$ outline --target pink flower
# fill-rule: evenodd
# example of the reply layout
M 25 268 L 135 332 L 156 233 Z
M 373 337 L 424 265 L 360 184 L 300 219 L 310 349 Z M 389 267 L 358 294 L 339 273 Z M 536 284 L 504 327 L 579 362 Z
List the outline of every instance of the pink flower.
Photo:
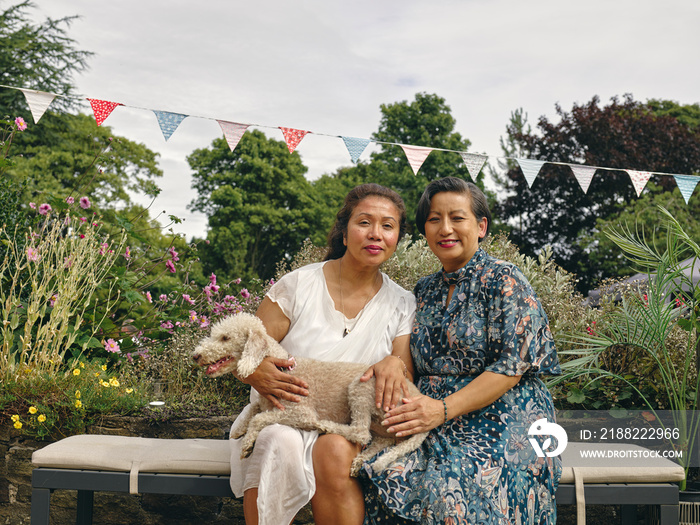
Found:
M 70 257 L 64 257 L 64 266 L 66 269 L 71 267 L 72 265 L 72 258 Z
M 91 207 L 91 203 L 87 196 L 83 196 L 85 197 L 81 197 L 79 201 L 80 207 L 84 209 L 87 209 Z
M 146 295 L 146 299 L 147 299 L 149 303 L 152 303 L 152 296 L 150 292 L 151 291 L 147 291 L 145 295 Z
M 99 254 L 102 255 L 104 255 L 108 247 L 108 243 L 101 243 L 100 246 Z
M 14 122 L 16 124 L 19 131 L 23 131 L 27 129 L 27 125 L 23 118 L 21 117 L 16 117 Z
M 35 262 L 37 262 L 40 258 L 38 250 L 32 247 L 28 247 L 27 250 L 27 257 L 28 261 Z
M 190 311 L 189 320 L 194 323 L 198 321 L 198 317 L 196 311 L 192 310 Z
M 241 282 L 241 278 L 238 278 L 233 281 L 235 285 L 236 284 L 240 284 Z
M 58 298 L 58 296 L 57 294 L 53 294 L 50 299 L 50 306 L 53 307 L 54 307 L 56 302 Z
M 250 297 L 250 294 L 248 290 L 244 288 L 243 288 L 240 293 L 241 293 L 242 297 L 246 299 Z
M 104 344 L 106 352 L 107 351 L 113 353 L 120 353 L 120 348 L 117 342 L 110 338 Z
M 87 220 L 86 217 L 80 217 L 80 219 L 79 220 L 84 223 L 88 221 Z
M 74 202 L 74 198 L 71 196 L 70 196 L 66 198 L 66 202 L 69 204 L 73 204 Z
M 44 203 L 39 206 L 39 213 L 43 215 L 47 215 L 52 209 L 50 205 L 48 203 Z
M 212 286 L 216 286 L 217 279 L 215 274 L 213 272 L 210 277 L 210 283 Z
M 168 298 L 166 294 L 161 294 L 159 297 L 160 300 L 166 302 Z
M 209 327 L 209 321 L 206 316 L 202 316 L 199 320 L 199 324 L 200 328 L 206 328 L 208 325 Z
M 29 202 L 29 207 L 32 209 L 36 209 L 36 204 L 33 202 Z
M 176 273 L 176 269 L 174 263 L 173 264 L 172 260 L 169 260 L 167 261 L 166 262 L 166 268 L 172 273 Z
M 127 260 L 130 259 L 131 256 L 130 251 L 130 247 L 128 246 L 127 245 L 124 256 Z
M 182 297 L 184 301 L 192 305 L 196 304 L 195 303 L 195 301 L 191 299 L 191 297 L 187 294 L 183 294 Z
M 175 250 L 173 246 L 172 245 L 169 249 L 169 251 L 172 261 L 177 262 L 179 261 L 179 255 L 177 251 Z
M 174 325 L 173 324 L 172 322 L 168 320 L 160 324 L 161 328 L 166 329 L 172 329 Z

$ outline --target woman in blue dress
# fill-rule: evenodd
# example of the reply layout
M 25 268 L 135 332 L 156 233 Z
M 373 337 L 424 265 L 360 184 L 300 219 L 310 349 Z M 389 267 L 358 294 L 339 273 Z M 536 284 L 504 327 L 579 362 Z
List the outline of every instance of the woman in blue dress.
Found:
M 417 226 L 444 267 L 441 271 L 421 279 L 415 287 L 417 309 L 410 345 L 420 396 L 404 400 L 405 404 L 388 412 L 384 424 L 399 437 L 430 430 L 424 445 L 376 474 L 367 463 L 363 473 L 367 525 L 383 523 L 537 525 L 556 523 L 555 491 L 562 471 L 560 457 L 539 457 L 528 439 L 528 428 L 539 419 L 555 420 L 552 398 L 539 375 L 560 373 L 557 355 L 545 312 L 526 278 L 513 264 L 488 256 L 478 244 L 488 234 L 491 218 L 486 198 L 475 185 L 452 177 L 430 182 L 419 202 L 416 218 Z M 545 437 L 538 438 L 541 450 Z

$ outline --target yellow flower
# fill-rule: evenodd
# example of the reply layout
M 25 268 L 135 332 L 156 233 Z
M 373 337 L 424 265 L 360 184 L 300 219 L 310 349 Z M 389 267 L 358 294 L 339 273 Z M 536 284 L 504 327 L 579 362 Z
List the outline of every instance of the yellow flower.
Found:
M 46 416 L 44 414 L 40 414 L 37 418 L 37 421 L 41 423 L 45 422 L 46 420 Z
M 37 408 L 34 406 L 30 406 L 28 410 L 29 413 L 33 415 L 34 414 L 37 412 Z
M 22 424 L 20 421 L 16 421 L 15 423 L 14 421 L 14 428 L 17 429 L 21 429 L 23 425 Z
M 126 388 L 125 392 L 128 394 L 131 394 L 133 391 L 133 389 L 131 388 Z
M 101 386 L 105 387 L 109 387 L 110 386 L 109 382 L 108 382 L 104 380 L 100 380 L 100 382 Z
M 16 415 L 12 415 L 11 418 L 12 421 L 15 422 L 19 421 L 20 417 L 21 416 L 14 414 Z
M 107 365 L 105 365 L 107 364 L 103 365 L 102 364 L 101 369 L 104 371 L 108 370 L 107 369 Z
M 80 400 L 76 400 L 75 403 L 75 407 L 79 409 L 82 408 L 82 402 Z
M 114 387 L 119 387 L 120 385 L 119 381 L 114 377 L 113 377 L 109 379 L 109 384 Z
M 84 368 L 83 369 L 85 368 L 85 364 L 84 362 L 80 362 L 80 368 Z
M 80 399 L 81 397 L 81 392 L 80 390 L 76 390 L 75 393 L 75 397 L 76 399 Z
M 97 377 L 101 374 L 99 372 L 95 372 L 94 375 L 96 377 Z
M 79 368 L 77 368 L 73 370 L 73 375 L 77 376 L 80 375 L 81 371 Z

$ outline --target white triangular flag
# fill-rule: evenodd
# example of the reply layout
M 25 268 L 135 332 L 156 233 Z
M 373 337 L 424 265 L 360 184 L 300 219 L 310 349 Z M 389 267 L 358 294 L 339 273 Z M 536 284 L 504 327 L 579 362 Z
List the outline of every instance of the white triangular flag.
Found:
M 576 179 L 585 193 L 587 193 L 588 190 L 593 177 L 597 169 L 597 168 L 588 166 L 574 165 L 569 165 Z
M 249 126 L 250 125 L 236 123 L 227 121 L 217 120 L 223 132 L 231 151 L 233 151 Z
M 542 166 L 546 161 L 533 160 L 529 159 L 516 159 L 524 175 L 529 187 L 531 187 L 539 172 Z
M 700 176 L 680 175 L 674 175 L 677 185 L 687 205 L 689 200 L 693 193 L 696 187 L 700 181 Z
M 420 168 L 429 154 L 434 150 L 431 148 L 416 146 L 411 146 L 400 144 L 416 176 Z
M 33 117 L 34 122 L 37 123 L 56 96 L 55 94 L 27 89 L 21 89 L 26 99 Z
M 623 170 L 629 174 L 638 197 L 640 196 L 646 184 L 650 178 L 653 173 L 645 171 L 627 170 Z
M 484 165 L 488 157 L 484 155 L 473 154 L 464 152 L 459 152 L 468 171 L 472 179 L 476 180 L 477 177 Z

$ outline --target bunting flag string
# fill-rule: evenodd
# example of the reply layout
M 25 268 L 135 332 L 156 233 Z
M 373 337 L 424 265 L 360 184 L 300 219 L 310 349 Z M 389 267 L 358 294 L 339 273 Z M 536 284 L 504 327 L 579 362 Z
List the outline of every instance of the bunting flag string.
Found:
M 646 171 L 628 170 L 625 170 L 629 175 L 639 198 L 644 188 L 648 181 L 651 177 L 652 173 Z
M 341 136 L 350 155 L 351 161 L 356 165 L 359 159 L 359 158 L 369 144 L 369 139 L 358 138 Z
M 683 175 L 674 175 L 677 185 L 687 205 L 689 200 L 693 193 L 696 187 L 700 181 L 700 177 L 695 176 Z
M 294 153 L 293 152 L 308 132 L 308 131 L 298 129 L 283 127 L 278 127 L 282 132 L 290 153 Z
M 89 101 L 95 117 L 97 125 L 100 126 L 112 112 L 117 106 L 122 105 L 119 103 L 102 100 L 88 98 L 87 100 Z
M 427 157 L 434 149 L 420 146 L 413 146 L 400 144 L 401 148 L 402 148 L 415 175 L 416 175 Z
M 472 179 L 476 180 L 477 176 L 481 171 L 488 157 L 484 155 L 473 154 L 464 152 L 460 152 L 460 156 L 461 156 L 466 167 L 468 172 Z
M 528 184 L 528 187 L 531 187 L 541 168 L 545 163 L 545 161 L 534 160 L 530 159 L 516 159 L 521 169 Z
M 19 89 L 23 93 L 32 114 L 33 119 L 36 125 L 47 109 L 56 96 L 55 94 L 44 92 L 27 89 Z
M 576 179 L 584 192 L 587 193 L 590 185 L 592 181 L 594 174 L 598 170 L 594 167 L 579 165 L 569 165 Z
M 334 135 L 278 126 L 267 126 L 259 124 L 244 124 L 207 117 L 194 116 L 198 118 L 217 121 L 231 150 L 235 149 L 248 127 L 252 126 L 282 130 L 290 155 L 307 134 L 313 133 L 317 135 L 341 138 L 344 142 L 352 162 L 356 164 L 371 141 L 377 144 L 398 146 L 402 148 L 415 176 L 432 150 L 436 150 L 457 153 L 461 156 L 470 176 L 476 178 L 489 158 L 487 154 L 477 154 L 447 149 L 386 142 L 340 135 Z M 684 199 L 688 203 L 700 181 L 700 175 L 686 175 L 575 164 L 503 156 L 494 158 L 516 161 L 523 173 L 529 187 L 533 184 L 543 165 L 547 163 L 569 167 L 584 192 L 587 193 L 593 178 L 597 171 L 624 171 L 628 173 L 639 198 L 652 175 L 673 177 Z M 122 106 L 154 112 L 166 142 L 171 137 L 182 121 L 190 115 L 128 105 L 99 99 L 87 98 L 92 108 L 97 125 L 101 125 L 117 106 Z M 23 93 L 36 124 L 56 97 L 71 98 L 75 97 L 0 84 L 0 88 L 14 89 Z
M 156 116 L 161 130 L 166 141 L 171 137 L 180 124 L 188 115 L 163 111 L 152 110 Z
M 219 120 L 218 122 L 231 151 L 233 152 L 249 125 Z

